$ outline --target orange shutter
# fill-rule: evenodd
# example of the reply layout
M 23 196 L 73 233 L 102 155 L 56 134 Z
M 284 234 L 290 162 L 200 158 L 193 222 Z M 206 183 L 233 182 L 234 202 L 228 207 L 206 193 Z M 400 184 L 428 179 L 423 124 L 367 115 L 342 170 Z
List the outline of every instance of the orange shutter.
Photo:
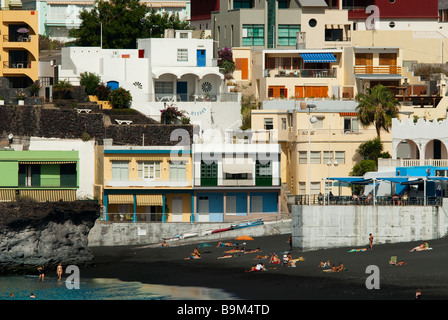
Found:
M 235 61 L 235 69 L 241 71 L 241 76 L 242 80 L 248 80 L 248 58 L 236 58 Z

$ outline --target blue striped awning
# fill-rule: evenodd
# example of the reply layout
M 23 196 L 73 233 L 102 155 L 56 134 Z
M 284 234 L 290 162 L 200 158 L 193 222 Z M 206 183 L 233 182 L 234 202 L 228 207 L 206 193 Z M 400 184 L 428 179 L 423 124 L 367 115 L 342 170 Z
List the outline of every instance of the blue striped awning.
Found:
M 333 53 L 300 53 L 300 54 L 303 59 L 305 63 L 309 63 L 324 62 L 326 63 L 337 62 L 337 61 Z

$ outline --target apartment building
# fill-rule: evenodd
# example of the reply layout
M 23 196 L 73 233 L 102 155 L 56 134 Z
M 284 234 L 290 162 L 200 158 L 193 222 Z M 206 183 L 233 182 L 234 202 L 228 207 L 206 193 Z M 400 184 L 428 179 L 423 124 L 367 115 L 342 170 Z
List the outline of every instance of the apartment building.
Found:
M 280 147 L 278 143 L 266 144 L 257 144 L 248 137 L 245 143 L 203 143 L 193 144 L 194 180 L 194 213 L 198 222 L 218 222 L 229 221 L 237 219 L 241 220 L 265 218 L 271 218 L 277 216 L 280 212 L 280 189 L 281 185 L 280 174 Z
M 374 126 L 364 128 L 358 121 L 356 108 L 357 104 L 353 101 L 341 101 L 308 100 L 304 101 L 264 101 L 262 110 L 253 110 L 251 119 L 252 131 L 268 131 L 269 135 L 257 135 L 252 138 L 257 142 L 267 141 L 267 137 L 275 136 L 281 147 L 281 181 L 287 185 L 289 192 L 293 195 L 317 195 L 321 192 L 328 194 L 330 190 L 343 194 L 351 191 L 344 188 L 340 189 L 334 184 L 325 183 L 325 178 L 333 176 L 343 177 L 348 175 L 355 164 L 362 160 L 357 152 L 359 145 L 369 140 L 376 138 L 376 131 Z M 381 137 L 385 151 L 391 152 L 391 134 L 382 130 Z
M 183 222 L 194 221 L 192 203 L 193 199 L 192 182 L 193 170 L 191 152 L 190 148 L 183 148 L 167 146 L 125 146 L 105 145 L 103 150 L 97 155 L 101 158 L 102 166 L 99 166 L 98 173 L 102 174 L 103 180 L 102 186 L 103 190 L 102 196 L 105 216 L 107 221 L 162 222 Z
M 0 57 L 2 61 L 0 65 L 0 73 L 7 82 L 9 88 L 25 88 L 30 86 L 34 81 L 38 80 L 38 75 L 39 51 L 37 25 L 38 27 L 38 15 L 37 11 L 31 10 L 2 10 L 0 13 L 0 31 L 2 35 L 2 51 Z

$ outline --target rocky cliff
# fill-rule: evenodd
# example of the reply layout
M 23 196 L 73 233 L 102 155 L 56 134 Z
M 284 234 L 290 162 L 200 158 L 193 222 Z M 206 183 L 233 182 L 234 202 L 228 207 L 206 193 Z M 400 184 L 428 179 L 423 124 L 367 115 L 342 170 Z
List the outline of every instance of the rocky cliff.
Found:
M 22 200 L 17 202 L 7 203 L 0 203 L 0 274 L 30 273 L 35 274 L 38 266 L 45 265 L 46 270 L 56 270 L 56 266 L 60 263 L 64 266 L 72 264 L 80 267 L 91 264 L 94 258 L 88 247 L 88 235 L 100 213 L 100 207 L 96 202 L 90 201 L 39 203 L 28 200 Z

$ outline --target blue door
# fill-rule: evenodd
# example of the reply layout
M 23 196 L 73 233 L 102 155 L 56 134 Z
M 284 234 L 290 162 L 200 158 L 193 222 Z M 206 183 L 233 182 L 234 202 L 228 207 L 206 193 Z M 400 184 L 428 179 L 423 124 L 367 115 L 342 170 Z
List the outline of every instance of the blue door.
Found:
M 205 67 L 206 65 L 206 50 L 197 50 L 197 67 Z
M 178 101 L 180 98 L 180 101 L 187 101 L 188 98 L 187 93 L 187 82 L 177 82 L 177 86 L 176 93 L 178 97 Z
M 119 88 L 119 83 L 116 81 L 108 81 L 107 84 L 107 88 L 108 86 L 111 90 L 115 90 Z

